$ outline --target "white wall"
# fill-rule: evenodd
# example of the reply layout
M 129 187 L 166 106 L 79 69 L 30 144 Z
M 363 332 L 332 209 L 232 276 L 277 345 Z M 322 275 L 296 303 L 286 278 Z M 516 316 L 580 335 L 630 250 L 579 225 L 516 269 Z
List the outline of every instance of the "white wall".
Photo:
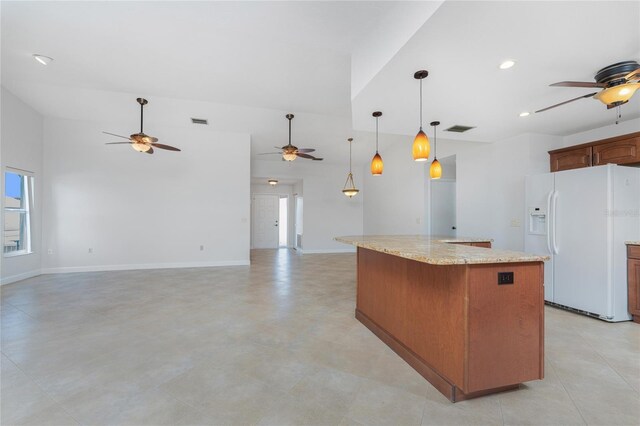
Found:
M 566 136 L 563 139 L 563 146 L 565 147 L 599 140 L 626 134 L 640 131 L 640 118 L 630 120 L 622 121 L 618 124 L 614 124 Z
M 428 228 L 425 222 L 427 171 L 430 163 L 413 161 L 411 150 L 411 139 L 404 136 L 380 135 L 387 142 L 380 150 L 384 165 L 383 175 L 379 176 L 372 176 L 370 170 L 370 161 L 363 166 L 364 188 L 366 192 L 364 199 L 364 234 L 389 234 L 393 235 L 412 234 L 424 234 Z M 372 148 L 371 159 L 375 151 L 374 144 L 369 144 Z
M 562 137 L 539 134 L 524 134 L 475 149 L 462 152 L 457 155 L 457 218 L 458 236 L 494 238 L 493 248 L 524 250 L 524 234 L 522 221 L 525 206 L 524 181 L 526 175 L 549 172 L 549 159 L 547 151 L 562 146 Z
M 2 212 L 0 212 L 0 225 L 4 233 L 4 175 L 5 167 L 17 168 L 33 172 L 35 184 L 34 211 L 32 215 L 32 254 L 10 257 L 2 257 L 0 264 L 0 283 L 5 284 L 33 276 L 39 275 L 41 266 L 41 252 L 40 248 L 42 232 L 43 193 L 42 154 L 43 132 L 43 117 L 3 87 L 1 87 L 1 123 L 0 160 L 2 171 L 0 180 L 2 191 Z
M 154 155 L 137 153 L 127 145 L 105 145 L 111 138 L 100 133 L 105 130 L 122 134 L 127 126 L 112 123 L 46 118 L 44 123 L 45 209 L 43 244 L 43 261 L 43 272 L 51 272 L 248 264 L 250 233 L 250 138 L 248 134 L 216 132 L 204 126 L 174 127 L 155 125 L 148 132 L 160 138 L 160 142 L 180 147 L 183 152 L 171 152 L 158 149 Z
M 304 195 L 303 219 L 304 231 L 302 239 L 303 253 L 308 253 L 353 251 L 352 247 L 337 242 L 332 239 L 337 236 L 354 235 L 362 234 L 363 229 L 362 224 L 362 192 L 351 199 L 347 198 L 341 191 L 348 172 L 348 167 L 342 167 L 326 163 L 303 160 L 298 159 L 293 162 L 272 161 L 264 160 L 253 161 L 251 167 L 251 176 L 256 177 L 268 176 L 277 178 L 302 179 Z
M 251 194 L 274 194 L 282 196 L 283 195 L 288 197 L 288 206 L 287 217 L 288 221 L 287 226 L 287 247 L 294 247 L 295 243 L 295 211 L 294 186 L 289 184 L 282 184 L 278 183 L 275 187 L 268 184 L 251 184 Z
M 363 168 L 364 182 L 364 234 L 428 234 L 430 227 L 430 195 L 431 181 L 429 177 L 429 169 L 432 158 L 427 162 L 415 162 L 412 158 L 411 148 L 414 137 L 380 134 L 380 153 L 383 158 L 385 168 L 382 176 L 371 176 L 369 166 L 375 151 L 374 136 L 359 133 L 359 141 L 370 147 L 370 157 Z M 486 146 L 484 143 L 437 139 L 438 157 L 442 159 L 460 152 Z M 443 177 L 455 178 L 455 170 L 448 169 L 447 165 L 443 163 Z

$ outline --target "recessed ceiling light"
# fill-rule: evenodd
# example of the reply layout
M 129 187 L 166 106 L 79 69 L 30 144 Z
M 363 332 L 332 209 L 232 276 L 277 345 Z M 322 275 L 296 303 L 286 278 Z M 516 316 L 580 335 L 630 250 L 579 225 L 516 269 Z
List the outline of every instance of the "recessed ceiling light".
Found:
M 506 60 L 499 65 L 499 68 L 504 70 L 512 67 L 515 65 L 515 61 L 511 60 Z
M 41 64 L 46 66 L 47 65 L 53 61 L 53 58 L 46 56 L 37 54 L 33 54 L 34 59 L 40 63 Z
M 521 117 L 526 117 L 530 115 L 530 113 L 525 111 L 526 112 L 522 112 L 518 115 Z

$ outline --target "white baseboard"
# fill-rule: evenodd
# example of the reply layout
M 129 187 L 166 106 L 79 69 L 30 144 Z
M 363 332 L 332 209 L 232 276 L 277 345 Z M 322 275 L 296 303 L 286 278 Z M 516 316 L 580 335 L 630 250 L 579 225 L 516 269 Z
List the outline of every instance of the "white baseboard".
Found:
M 95 272 L 114 271 L 137 270 L 160 269 L 194 268 L 207 267 L 240 266 L 247 266 L 251 264 L 249 260 L 231 260 L 227 261 L 203 262 L 188 262 L 166 263 L 140 264 L 108 265 L 81 266 L 79 267 L 66 267 L 46 268 L 42 269 L 42 274 L 74 273 L 72 272 Z
M 9 284 L 26 279 L 34 277 L 35 277 L 42 274 L 41 270 L 32 270 L 34 271 L 29 271 L 24 273 L 11 276 L 3 278 L 0 278 L 0 285 L 4 285 Z
M 353 247 L 355 248 L 335 249 L 318 249 L 320 250 L 311 249 L 307 250 L 299 249 L 297 250 L 303 254 L 321 254 L 342 253 L 355 253 L 357 248 Z

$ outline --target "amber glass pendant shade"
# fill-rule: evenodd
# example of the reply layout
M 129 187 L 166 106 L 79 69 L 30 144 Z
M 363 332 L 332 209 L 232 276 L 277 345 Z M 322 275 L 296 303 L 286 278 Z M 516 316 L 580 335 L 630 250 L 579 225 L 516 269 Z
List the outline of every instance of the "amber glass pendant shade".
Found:
M 430 175 L 431 179 L 440 179 L 442 175 L 442 167 L 440 163 L 437 159 L 437 146 L 436 127 L 441 123 L 438 121 L 434 121 L 429 124 L 434 127 L 434 159 L 430 167 Z
M 440 163 L 437 159 L 434 159 L 430 167 L 430 177 L 433 179 L 440 179 L 442 175 L 442 168 Z
M 422 81 L 429 74 L 427 70 L 420 70 L 414 73 L 414 79 L 419 80 L 420 86 L 419 92 L 420 108 L 420 127 L 418 132 L 414 139 L 412 149 L 413 160 L 419 162 L 427 161 L 430 154 L 430 141 L 426 134 L 422 129 L 423 109 L 423 104 Z
M 377 151 L 373 158 L 371 164 L 371 172 L 373 176 L 378 176 L 382 175 L 384 166 L 383 163 L 382 157 L 380 156 L 378 152 Z
M 412 149 L 413 153 L 413 159 L 416 161 L 427 161 L 430 154 L 430 142 L 425 132 L 421 128 L 414 140 Z
M 376 121 L 375 138 L 376 136 L 376 151 L 374 156 L 372 159 L 370 168 L 372 176 L 381 176 L 383 172 L 384 167 L 382 158 L 378 151 L 379 142 L 378 137 L 378 119 L 382 116 L 382 112 L 378 111 L 372 112 L 372 115 Z

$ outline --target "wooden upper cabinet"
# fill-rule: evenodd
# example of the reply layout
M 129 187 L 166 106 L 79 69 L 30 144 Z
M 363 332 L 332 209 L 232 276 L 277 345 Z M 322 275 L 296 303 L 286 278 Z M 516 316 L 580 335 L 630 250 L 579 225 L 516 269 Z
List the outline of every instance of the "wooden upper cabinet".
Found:
M 636 163 L 640 162 L 640 136 L 611 142 L 593 146 L 593 165 L 600 165 L 612 163 L 615 164 L 623 164 Z
M 550 160 L 551 164 L 550 166 L 551 172 L 555 172 L 565 170 L 587 167 L 592 165 L 591 158 L 592 160 L 592 146 L 584 147 L 567 150 L 562 150 L 559 152 L 550 152 Z
M 640 132 L 634 133 L 574 146 L 550 151 L 550 171 L 554 172 L 573 169 L 608 164 L 640 164 Z

